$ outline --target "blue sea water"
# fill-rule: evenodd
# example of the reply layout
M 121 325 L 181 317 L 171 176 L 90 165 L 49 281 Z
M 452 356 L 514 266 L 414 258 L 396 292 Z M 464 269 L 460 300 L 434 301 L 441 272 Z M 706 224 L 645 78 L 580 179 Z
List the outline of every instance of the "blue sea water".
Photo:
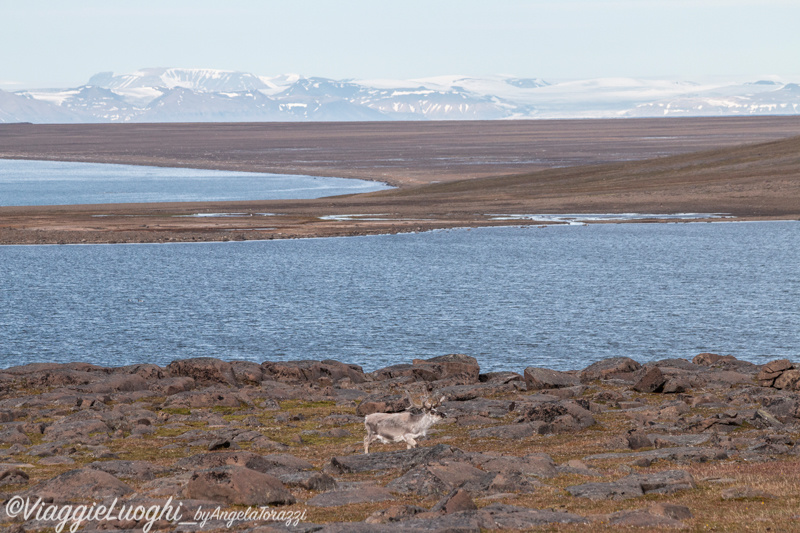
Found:
M 530 365 L 576 370 L 605 357 L 628 356 L 641 362 L 670 357 L 690 358 L 707 350 L 761 363 L 781 356 L 797 360 L 800 353 L 800 226 L 797 222 L 717 223 L 613 224 L 439 231 L 417 234 L 276 241 L 185 244 L 0 246 L 0 368 L 32 362 L 84 361 L 109 366 L 148 362 L 164 365 L 175 359 L 202 356 L 256 361 L 329 358 L 362 365 L 366 370 L 449 353 L 475 355 L 483 370 L 521 370 Z
M 385 184 L 371 181 L 326 177 L 305 176 L 125 165 L 0 159 L 0 206 L 58 205 L 157 202 L 219 201 L 290 199 L 307 199 L 346 194 L 369 192 L 391 188 Z

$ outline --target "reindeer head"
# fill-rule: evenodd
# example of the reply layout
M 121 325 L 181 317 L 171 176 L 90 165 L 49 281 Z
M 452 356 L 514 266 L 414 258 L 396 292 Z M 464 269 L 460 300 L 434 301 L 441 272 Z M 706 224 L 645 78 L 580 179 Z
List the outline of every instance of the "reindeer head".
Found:
M 412 405 L 413 405 L 427 414 L 438 420 L 446 417 L 445 413 L 436 409 L 446 400 L 446 396 L 442 396 L 439 400 L 431 400 L 426 396 L 421 404 L 414 404 L 412 401 Z

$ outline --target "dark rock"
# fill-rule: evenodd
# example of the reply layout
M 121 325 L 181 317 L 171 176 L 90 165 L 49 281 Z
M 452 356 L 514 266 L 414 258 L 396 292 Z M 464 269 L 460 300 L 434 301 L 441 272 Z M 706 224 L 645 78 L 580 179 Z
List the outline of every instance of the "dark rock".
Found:
M 248 384 L 253 385 L 259 385 L 263 379 L 263 371 L 262 366 L 258 363 L 250 361 L 232 361 L 230 363 L 232 372 L 236 381 L 240 385 L 244 385 Z
M 567 387 L 571 387 L 581 384 L 578 376 L 569 373 L 552 370 L 544 368 L 532 367 L 527 367 L 524 371 L 524 377 L 528 391 L 547 389 L 554 389 Z
M 156 364 L 135 364 L 111 369 L 113 374 L 127 374 L 136 375 L 150 382 L 163 379 L 167 377 L 167 372 Z
M 322 472 L 310 471 L 298 471 L 291 469 L 282 469 L 278 468 L 269 472 L 276 477 L 282 482 L 290 487 L 299 487 L 311 491 L 319 492 L 336 490 L 338 485 L 335 479 L 328 474 Z
M 397 395 L 377 394 L 368 396 L 361 401 L 356 409 L 356 414 L 360 416 L 365 416 L 377 412 L 387 413 L 400 412 L 412 407 L 407 395 Z
M 793 369 L 794 367 L 793 363 L 787 359 L 781 359 L 772 361 L 763 366 L 757 375 L 756 378 L 761 386 L 772 386 L 775 380 L 785 371 Z
M 286 454 L 259 455 L 248 451 L 223 451 L 219 452 L 199 454 L 181 459 L 175 463 L 176 467 L 188 470 L 210 469 L 225 466 L 239 466 L 265 473 L 279 467 L 286 467 L 298 470 L 305 470 L 312 469 L 313 465 L 302 459 Z
M 651 367 L 632 388 L 638 392 L 649 393 L 661 392 L 667 380 L 659 367 Z
M 98 419 L 82 420 L 75 420 L 70 418 L 66 418 L 55 422 L 45 429 L 44 436 L 46 440 L 61 440 L 71 442 L 78 442 L 83 443 L 87 441 L 92 434 L 99 434 L 108 435 L 111 430 L 103 421 Z
M 427 511 L 425 508 L 412 505 L 398 505 L 377 511 L 368 517 L 364 522 L 368 524 L 384 524 L 406 520 L 420 513 L 423 513 Z
M 661 516 L 677 520 L 684 520 L 693 518 L 693 515 L 691 511 L 687 506 L 668 503 L 657 503 L 650 506 L 647 511 L 652 515 Z
M 619 511 L 608 516 L 604 522 L 614 526 L 632 527 L 653 529 L 674 528 L 684 528 L 685 524 L 678 520 L 664 516 L 654 515 L 645 510 L 634 510 L 630 511 Z
M 602 360 L 594 363 L 579 373 L 579 378 L 581 382 L 585 383 L 593 381 L 598 379 L 602 380 L 612 378 L 619 374 L 624 374 L 634 372 L 640 369 L 641 365 L 634 360 L 626 357 L 616 357 Z
M 511 439 L 517 439 L 530 437 L 537 434 L 542 435 L 552 433 L 552 427 L 545 422 L 539 421 L 510 424 L 472 430 L 469 434 L 471 438 L 488 438 Z
M 133 492 L 133 489 L 109 473 L 90 468 L 84 468 L 69 471 L 41 483 L 24 492 L 22 496 L 29 496 L 35 499 L 40 497 L 44 501 L 51 501 L 55 503 L 64 503 L 89 499 L 94 500 L 102 500 L 124 496 Z
M 682 393 L 687 391 L 691 389 L 691 384 L 688 380 L 679 378 L 668 378 L 661 391 L 666 394 L 671 394 Z
M 495 503 L 481 509 L 478 513 L 482 529 L 490 530 L 494 529 L 511 530 L 526 530 L 537 527 L 553 524 L 584 524 L 588 522 L 585 518 L 572 513 L 533 509 L 529 508 Z
M 479 381 L 482 383 L 489 383 L 506 384 L 517 381 L 520 382 L 524 382 L 524 377 L 516 372 L 506 371 L 501 371 L 499 372 L 490 372 L 479 375 Z
M 566 487 L 566 489 L 572 496 L 586 498 L 593 500 L 621 500 L 639 497 L 644 495 L 642 488 L 638 484 L 632 483 L 606 482 L 596 482 Z
M 589 483 L 581 485 L 567 487 L 567 491 L 574 496 L 587 498 L 595 500 L 610 499 L 616 500 L 633 498 L 647 494 L 667 494 L 682 490 L 692 489 L 696 487 L 694 480 L 688 472 L 681 470 L 670 470 L 649 474 L 633 474 L 614 482 Z
M 389 491 L 381 487 L 373 485 L 366 485 L 360 487 L 347 490 L 336 490 L 319 494 L 315 496 L 306 502 L 309 505 L 316 507 L 335 507 L 345 505 L 361 503 L 371 503 L 394 500 L 394 498 Z
M 527 455 L 523 457 L 509 456 L 500 456 L 484 454 L 469 454 L 467 458 L 471 464 L 487 472 L 506 473 L 519 473 L 528 476 L 535 476 L 545 478 L 555 477 L 558 473 L 556 465 L 549 455 L 541 453 Z
M 232 447 L 232 443 L 230 439 L 214 439 L 207 447 L 209 451 L 214 451 L 218 450 L 229 449 Z
M 495 476 L 478 469 L 465 462 L 449 461 L 436 464 L 422 464 L 413 468 L 400 477 L 389 482 L 386 487 L 389 491 L 405 494 L 415 494 L 424 496 L 443 495 L 458 487 L 470 487 L 474 489 L 479 489 L 488 485 Z
M 254 506 L 290 504 L 295 503 L 295 498 L 276 477 L 241 466 L 224 466 L 194 473 L 184 490 L 184 496 L 190 498 L 215 501 L 231 505 L 241 505 Z
M 691 363 L 702 366 L 710 366 L 722 361 L 736 361 L 735 357 L 731 355 L 726 355 L 724 356 L 713 353 L 703 353 L 695 355 Z
M 407 469 L 420 464 L 452 458 L 457 459 L 465 454 L 460 449 L 444 444 L 440 444 L 432 447 L 420 447 L 408 450 L 403 450 L 333 457 L 327 468 L 334 474 L 354 473 L 372 471 L 398 469 Z
M 509 384 L 491 383 L 478 383 L 480 384 L 459 385 L 437 388 L 437 395 L 443 395 L 450 401 L 466 401 L 475 399 L 481 397 L 487 397 L 505 393 L 515 392 L 518 389 L 513 385 Z
M 456 488 L 442 498 L 431 508 L 431 512 L 441 512 L 447 514 L 463 511 L 473 511 L 478 509 L 469 492 L 459 488 Z
M 191 408 L 214 407 L 240 407 L 242 404 L 241 398 L 236 394 L 229 390 L 217 387 L 213 387 L 200 391 L 187 391 L 174 394 L 169 397 L 164 404 L 165 407 L 186 407 Z
M 439 410 L 444 410 L 447 414 L 447 416 L 456 418 L 467 415 L 490 417 L 491 418 L 502 418 L 517 407 L 515 401 L 480 398 L 475 399 L 466 401 L 448 401 L 442 404 Z
M 742 486 L 738 487 L 734 487 L 724 490 L 721 495 L 723 500 L 756 500 L 775 499 L 776 496 L 767 492 L 747 486 Z
M 264 379 L 288 383 L 316 383 L 322 380 L 326 380 L 330 383 L 334 384 L 345 379 L 349 379 L 350 383 L 362 383 L 366 381 L 363 370 L 359 365 L 347 364 L 332 360 L 316 361 L 305 360 L 301 361 L 265 362 L 261 365 Z
M 462 354 L 452 354 L 424 360 L 414 359 L 411 365 L 397 365 L 377 370 L 371 374 L 374 379 L 380 381 L 404 377 L 414 381 L 423 381 L 427 382 L 440 381 L 447 381 L 440 386 L 464 385 L 479 382 L 480 369 L 476 359 Z
M 215 358 L 207 357 L 200 357 L 173 361 L 165 369 L 173 376 L 184 376 L 193 378 L 197 382 L 203 384 L 223 384 L 231 386 L 236 386 L 236 380 L 230 363 Z
M 84 388 L 85 391 L 95 393 L 107 393 L 126 392 L 148 390 L 148 382 L 142 377 L 136 374 L 130 374 L 128 375 L 111 375 L 93 383 Z
M 168 469 L 155 465 L 147 461 L 137 461 L 113 460 L 111 461 L 98 461 L 88 464 L 87 468 L 99 470 L 109 473 L 119 478 L 143 481 L 153 480 L 158 475 L 167 472 Z
M 795 391 L 800 390 L 800 369 L 790 369 L 782 372 L 780 376 L 775 379 L 773 386 L 778 389 Z
M 30 445 L 32 443 L 28 436 L 21 431 L 19 427 L 15 426 L 7 429 L 0 430 L 0 443 L 7 444 L 13 444 Z
M 0 486 L 6 485 L 23 484 L 28 483 L 30 477 L 27 473 L 20 469 L 15 467 L 4 467 L 0 472 Z
M 167 378 L 156 381 L 150 384 L 149 390 L 157 394 L 165 396 L 169 396 L 194 389 L 196 383 L 193 378 L 186 376 L 181 377 Z
M 645 458 L 652 460 L 662 460 L 674 462 L 706 462 L 712 460 L 720 460 L 728 458 L 728 452 L 721 448 L 708 448 L 688 446 L 673 447 L 657 449 L 640 452 L 605 453 L 588 456 L 583 458 L 584 461 L 589 461 L 613 459 L 627 459 L 634 460 Z
M 628 447 L 634 450 L 637 450 L 641 448 L 646 448 L 653 447 L 653 443 L 647 434 L 643 431 L 637 430 L 632 430 L 634 431 L 629 431 L 626 437 L 628 445 Z
M 577 401 L 571 400 L 563 400 L 558 402 L 544 402 L 538 403 L 524 410 L 521 416 L 516 422 L 543 422 L 549 425 L 549 431 L 556 433 L 576 431 L 589 427 L 595 423 L 595 419 L 589 410 L 590 404 L 584 400 Z

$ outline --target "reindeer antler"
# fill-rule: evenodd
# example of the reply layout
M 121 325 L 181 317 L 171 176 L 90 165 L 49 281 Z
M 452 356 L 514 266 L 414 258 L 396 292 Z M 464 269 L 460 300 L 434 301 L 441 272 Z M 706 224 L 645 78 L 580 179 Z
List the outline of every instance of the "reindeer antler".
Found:
M 423 404 L 415 402 L 408 389 L 405 389 L 406 395 L 409 400 L 411 407 L 421 409 L 423 408 Z

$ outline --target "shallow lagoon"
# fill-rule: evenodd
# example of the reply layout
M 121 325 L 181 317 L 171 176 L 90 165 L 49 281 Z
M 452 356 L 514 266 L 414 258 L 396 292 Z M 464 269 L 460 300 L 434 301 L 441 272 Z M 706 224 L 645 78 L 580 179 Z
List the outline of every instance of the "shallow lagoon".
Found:
M 280 175 L 276 174 L 108 164 L 17 160 L 0 160 L 0 206 L 57 205 L 157 202 L 220 201 L 290 199 L 308 199 L 345 194 L 363 193 L 390 188 L 387 184 L 363 180 L 295 175 Z
M 0 356 L 3 367 L 39 361 L 86 361 L 106 366 L 150 362 L 162 365 L 179 358 L 210 356 L 231 360 L 335 359 L 363 365 L 367 369 L 455 352 L 477 356 L 483 370 L 521 370 L 529 364 L 561 369 L 581 368 L 604 357 L 623 355 L 642 361 L 672 357 L 688 358 L 707 350 L 761 363 L 779 357 L 797 358 L 800 344 L 800 226 L 797 222 L 616 224 L 441 231 L 419 234 L 282 241 L 144 245 L 0 246 Z

